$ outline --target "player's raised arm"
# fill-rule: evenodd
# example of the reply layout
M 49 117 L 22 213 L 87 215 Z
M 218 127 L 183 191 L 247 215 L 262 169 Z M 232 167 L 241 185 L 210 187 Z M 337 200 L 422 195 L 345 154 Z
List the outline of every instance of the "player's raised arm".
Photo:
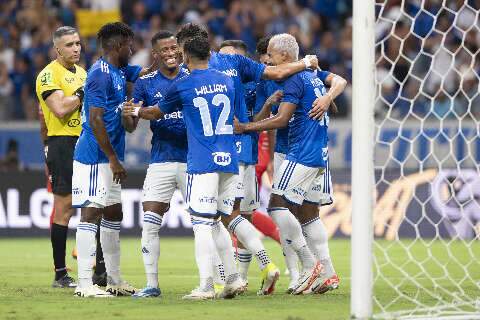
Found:
M 262 76 L 263 79 L 277 80 L 281 80 L 306 69 L 316 69 L 318 66 L 318 58 L 314 55 L 308 55 L 300 60 L 275 66 L 267 66 Z
M 254 115 L 253 121 L 259 121 L 267 118 L 271 115 L 271 111 L 272 107 L 280 102 L 283 96 L 283 91 L 279 90 L 276 90 L 271 96 L 266 99 L 264 103 L 259 112 Z M 258 99 L 258 93 L 257 95 L 257 101 Z
M 321 119 L 326 111 L 328 111 L 329 108 L 334 99 L 338 96 L 344 91 L 347 84 L 346 80 L 340 76 L 329 72 L 324 81 L 330 88 L 324 96 L 320 96 L 315 100 L 309 113 L 309 116 L 314 119 Z M 321 73 L 325 71 L 320 71 Z

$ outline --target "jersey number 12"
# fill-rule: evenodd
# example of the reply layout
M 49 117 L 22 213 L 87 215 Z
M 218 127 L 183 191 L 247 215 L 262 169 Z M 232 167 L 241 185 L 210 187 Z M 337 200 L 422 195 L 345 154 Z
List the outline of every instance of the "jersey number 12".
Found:
M 230 104 L 230 99 L 224 94 L 216 94 L 213 98 L 211 103 L 215 106 L 219 107 L 223 105 L 221 113 L 219 117 L 214 132 L 212 122 L 209 109 L 208 102 L 204 97 L 197 97 L 193 99 L 193 103 L 194 107 L 199 108 L 203 128 L 204 136 L 212 136 L 215 132 L 215 135 L 233 134 L 233 129 L 232 125 L 227 125 L 226 123 L 230 114 L 231 105 Z

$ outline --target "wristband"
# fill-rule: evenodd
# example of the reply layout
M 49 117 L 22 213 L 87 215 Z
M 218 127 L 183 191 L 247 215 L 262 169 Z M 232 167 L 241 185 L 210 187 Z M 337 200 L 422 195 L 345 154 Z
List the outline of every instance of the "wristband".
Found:
M 306 57 L 305 57 L 301 60 L 304 62 L 306 69 L 310 68 L 312 65 L 310 59 L 309 59 Z
M 139 112 L 141 107 L 134 107 L 133 116 L 138 117 Z

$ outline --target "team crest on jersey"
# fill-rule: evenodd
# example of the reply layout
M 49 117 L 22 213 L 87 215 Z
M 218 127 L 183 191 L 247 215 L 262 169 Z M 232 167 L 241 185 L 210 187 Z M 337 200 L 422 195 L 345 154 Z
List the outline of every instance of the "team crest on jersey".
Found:
M 236 149 L 237 153 L 241 153 L 242 148 L 242 144 L 241 141 L 237 141 L 236 144 Z
M 226 152 L 216 152 L 212 153 L 214 163 L 221 166 L 228 166 L 231 162 L 231 154 Z

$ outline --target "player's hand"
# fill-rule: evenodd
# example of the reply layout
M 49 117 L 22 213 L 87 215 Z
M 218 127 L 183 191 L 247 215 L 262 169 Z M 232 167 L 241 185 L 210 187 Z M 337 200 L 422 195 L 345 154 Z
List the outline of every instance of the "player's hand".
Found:
M 125 116 L 132 116 L 137 117 L 140 109 L 143 105 L 143 101 L 138 102 L 140 103 L 135 104 L 133 101 L 133 99 L 132 99 L 129 101 L 125 102 L 122 108 L 122 115 Z
M 112 157 L 109 161 L 110 169 L 112 170 L 113 176 L 113 181 L 120 184 L 125 180 L 126 176 L 127 176 L 126 171 L 116 157 Z
M 236 117 L 234 117 L 234 134 L 243 134 L 244 132 L 244 124 L 240 123 Z
M 322 119 L 322 118 L 327 110 L 328 110 L 330 105 L 332 101 L 331 97 L 329 95 L 326 95 L 319 97 L 313 102 L 311 110 L 309 112 L 309 116 L 314 119 L 317 120 Z
M 276 90 L 266 101 L 266 103 L 270 105 L 274 105 L 279 104 L 281 100 L 283 97 L 283 91 L 281 90 Z
M 318 59 L 316 55 L 306 55 L 304 59 L 308 59 L 310 65 L 308 69 L 310 69 L 314 70 L 318 69 L 319 63 L 318 64 Z

